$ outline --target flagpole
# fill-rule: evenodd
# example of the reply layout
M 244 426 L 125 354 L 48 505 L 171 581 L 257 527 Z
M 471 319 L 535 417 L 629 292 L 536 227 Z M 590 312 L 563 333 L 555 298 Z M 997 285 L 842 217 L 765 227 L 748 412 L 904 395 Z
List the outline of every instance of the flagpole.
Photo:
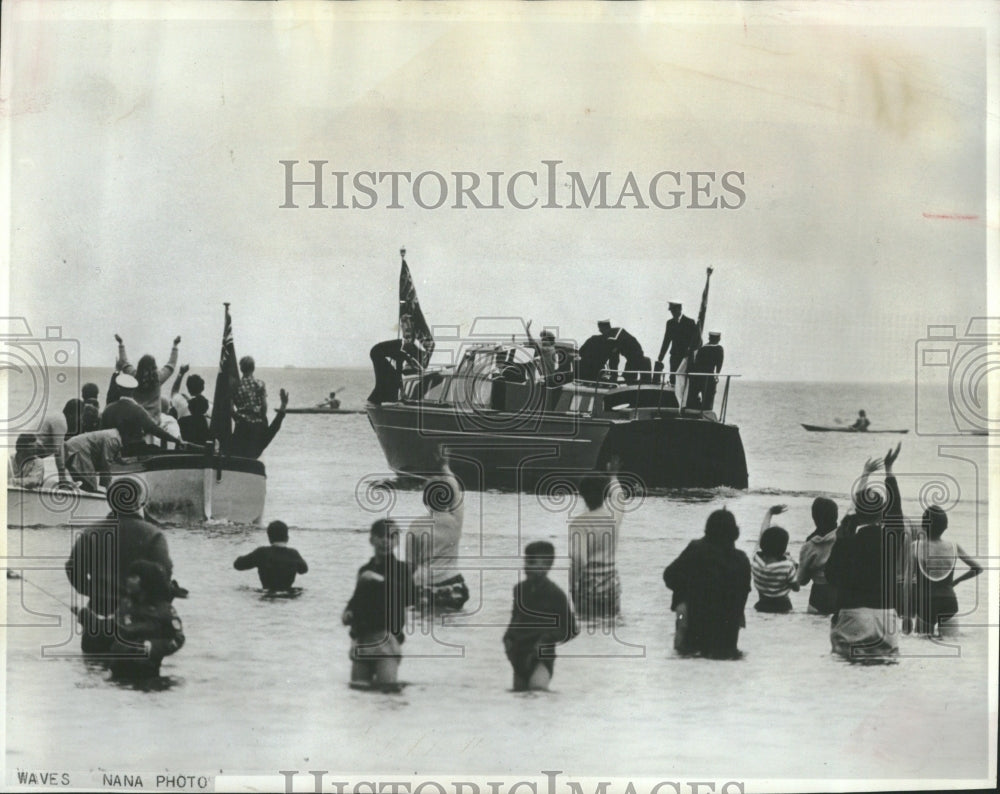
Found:
M 703 292 L 699 313 L 697 325 L 698 325 L 699 334 L 703 336 L 704 332 L 704 328 L 707 310 L 707 304 L 708 300 L 710 279 L 713 272 L 713 267 L 707 267 L 706 283 Z
M 402 294 L 400 294 L 398 300 L 399 305 L 397 312 L 397 338 L 401 340 L 402 338 L 402 326 L 401 322 L 402 312 L 402 307 L 404 302 Z M 401 261 L 401 270 L 406 267 L 406 261 L 405 259 L 406 249 L 403 245 L 399 250 Z

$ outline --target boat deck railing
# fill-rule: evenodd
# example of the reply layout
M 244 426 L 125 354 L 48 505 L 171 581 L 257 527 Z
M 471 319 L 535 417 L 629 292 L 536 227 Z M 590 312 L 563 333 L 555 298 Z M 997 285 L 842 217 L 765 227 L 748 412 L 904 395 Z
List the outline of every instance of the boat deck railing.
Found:
M 704 409 L 682 405 L 676 394 L 675 386 L 670 381 L 670 376 L 688 378 L 687 387 L 692 388 L 691 380 L 699 378 L 714 378 L 716 382 L 723 381 L 721 401 L 717 416 L 719 422 L 725 422 L 727 410 L 731 379 L 742 377 L 735 373 L 693 373 L 685 371 L 665 371 L 651 372 L 647 370 L 624 370 L 620 371 L 604 369 L 600 372 L 603 380 L 597 381 L 576 380 L 575 383 L 586 388 L 593 388 L 595 402 L 602 389 L 606 391 L 612 388 L 635 387 L 639 393 L 656 391 L 655 404 L 644 404 L 643 399 L 638 397 L 630 403 L 632 419 L 637 418 L 641 408 L 653 408 L 660 412 L 666 410 L 676 410 L 679 416 L 687 415 L 694 417 L 703 415 Z M 671 396 L 665 406 L 664 395 Z

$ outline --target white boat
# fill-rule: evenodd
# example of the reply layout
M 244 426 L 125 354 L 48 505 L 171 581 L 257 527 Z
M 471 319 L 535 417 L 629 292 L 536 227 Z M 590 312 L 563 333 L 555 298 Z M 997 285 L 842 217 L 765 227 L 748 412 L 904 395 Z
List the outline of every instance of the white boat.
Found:
M 263 462 L 250 459 L 179 452 L 165 452 L 129 459 L 116 466 L 112 473 L 112 482 L 128 477 L 142 482 L 146 513 L 156 520 L 171 523 L 199 522 L 209 520 L 245 524 L 258 523 L 262 515 L 266 493 L 266 472 Z M 62 490 L 46 485 L 39 489 L 29 489 L 13 486 L 7 487 L 7 527 L 19 527 L 68 525 L 74 519 L 99 518 L 108 515 L 110 508 L 105 494 Z

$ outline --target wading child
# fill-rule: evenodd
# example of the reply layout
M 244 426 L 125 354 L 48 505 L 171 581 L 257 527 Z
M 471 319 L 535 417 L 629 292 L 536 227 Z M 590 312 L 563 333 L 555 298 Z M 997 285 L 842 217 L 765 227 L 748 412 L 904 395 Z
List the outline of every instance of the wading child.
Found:
M 168 576 L 161 566 L 148 560 L 136 560 L 128 569 L 125 582 L 126 594 L 121 600 L 114 616 L 102 617 L 91 611 L 89 607 L 74 609 L 81 623 L 88 621 L 114 623 L 114 639 L 108 652 L 111 670 L 115 678 L 141 679 L 158 677 L 163 658 L 174 653 L 184 645 L 185 640 L 181 620 L 172 605 L 172 586 Z M 112 627 L 106 626 L 106 630 L 109 634 Z
M 835 502 L 827 498 L 819 497 L 813 501 L 812 512 L 815 528 L 801 547 L 797 580 L 799 586 L 805 586 L 811 579 L 813 583 L 809 596 L 808 612 L 812 614 L 831 615 L 836 611 L 836 589 L 826 580 L 825 567 L 836 539 L 836 530 L 838 522 L 838 508 Z
M 784 505 L 774 505 L 765 512 L 757 547 L 751 563 L 754 585 L 758 592 L 759 599 L 755 606 L 756 611 L 768 613 L 786 613 L 792 611 L 792 605 L 788 595 L 791 590 L 799 591 L 800 586 L 797 581 L 797 567 L 787 551 L 789 535 L 783 528 L 770 526 L 772 517 L 783 512 L 788 508 Z
M 414 585 L 409 567 L 394 555 L 398 547 L 399 529 L 392 519 L 382 519 L 372 523 L 369 539 L 374 551 L 372 558 L 359 569 L 355 590 L 342 615 L 342 622 L 350 628 L 351 644 L 351 683 L 392 691 L 398 689 L 397 677 L 400 663 L 407 607 L 414 603 Z
M 287 525 L 281 521 L 273 521 L 268 525 L 267 532 L 270 545 L 259 547 L 249 554 L 237 558 L 234 562 L 234 568 L 238 570 L 248 570 L 257 568 L 259 578 L 263 588 L 270 591 L 282 591 L 291 589 L 297 574 L 304 574 L 308 572 L 308 565 L 297 550 L 288 546 L 289 533 Z
M 513 591 L 513 606 L 510 624 L 503 638 L 506 655 L 514 670 L 513 687 L 514 691 L 547 690 L 554 671 L 555 645 L 569 641 L 580 632 L 571 606 L 564 592 L 547 577 L 555 558 L 554 546 L 546 541 L 538 541 L 526 545 L 524 565 L 525 579 L 516 585 Z

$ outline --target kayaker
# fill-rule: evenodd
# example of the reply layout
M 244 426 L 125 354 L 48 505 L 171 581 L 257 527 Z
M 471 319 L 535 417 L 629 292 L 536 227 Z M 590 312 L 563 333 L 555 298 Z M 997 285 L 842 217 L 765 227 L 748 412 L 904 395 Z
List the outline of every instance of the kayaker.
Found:
M 867 431 L 870 425 L 870 422 L 864 410 L 860 410 L 859 413 L 858 418 L 850 428 L 857 431 Z

